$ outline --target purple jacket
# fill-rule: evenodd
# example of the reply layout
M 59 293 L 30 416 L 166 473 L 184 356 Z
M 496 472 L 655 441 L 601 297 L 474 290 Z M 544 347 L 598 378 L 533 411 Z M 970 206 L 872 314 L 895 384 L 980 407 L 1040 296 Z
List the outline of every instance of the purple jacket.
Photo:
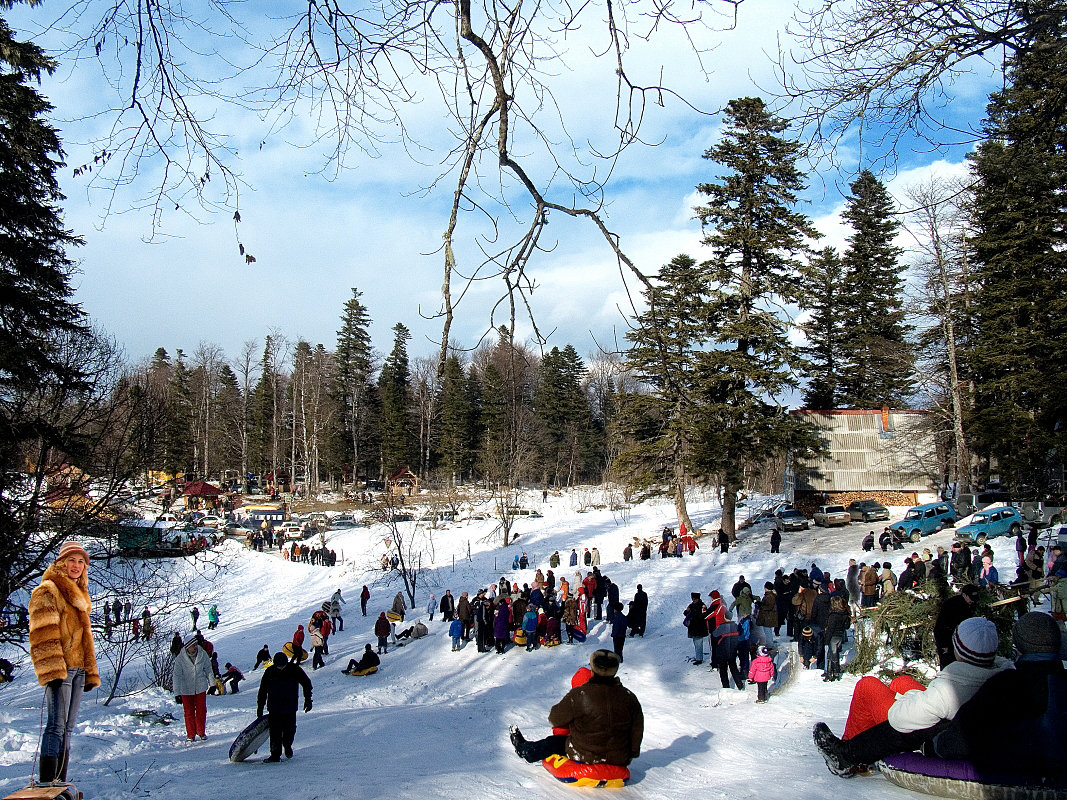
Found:
M 510 626 L 510 612 L 507 603 L 501 605 L 497 611 L 494 623 L 494 637 L 500 639 L 508 638 Z

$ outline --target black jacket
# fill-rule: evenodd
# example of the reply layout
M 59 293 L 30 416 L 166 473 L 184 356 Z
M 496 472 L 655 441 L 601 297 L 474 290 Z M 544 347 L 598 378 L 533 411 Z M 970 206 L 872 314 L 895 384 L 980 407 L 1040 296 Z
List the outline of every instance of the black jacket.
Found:
M 299 688 L 303 687 L 305 705 L 311 701 L 312 693 L 312 685 L 310 679 L 298 664 L 290 663 L 283 667 L 271 666 L 264 671 L 257 698 L 257 706 L 260 711 L 266 706 L 268 713 L 293 714 L 297 713 Z

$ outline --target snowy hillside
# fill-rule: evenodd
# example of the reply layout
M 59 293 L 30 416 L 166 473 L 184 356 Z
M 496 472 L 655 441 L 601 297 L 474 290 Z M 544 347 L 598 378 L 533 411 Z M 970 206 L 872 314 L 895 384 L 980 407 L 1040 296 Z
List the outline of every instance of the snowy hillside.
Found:
M 472 642 L 454 654 L 439 615 L 430 626 L 430 636 L 384 655 L 380 673 L 360 679 L 339 671 L 372 640 L 371 624 L 401 587 L 394 574 L 374 569 L 383 551 L 381 526 L 330 534 L 329 545 L 344 559 L 332 568 L 290 563 L 273 553 L 255 553 L 228 541 L 233 560 L 222 577 L 198 588 L 204 603 L 217 602 L 223 621 L 210 635 L 223 662 L 232 660 L 248 677 L 239 694 L 208 698 L 208 742 L 186 743 L 180 709 L 169 694 L 157 689 L 104 707 L 100 689 L 85 695 L 74 739 L 70 779 L 92 800 L 145 797 L 161 799 L 275 797 L 326 798 L 420 798 L 516 800 L 569 797 L 578 791 L 556 782 L 540 765 L 525 764 L 512 752 L 506 728 L 517 723 L 530 739 L 548 735 L 547 711 L 568 690 L 570 677 L 596 647 L 612 647 L 605 622 L 591 622 L 589 640 L 581 645 L 480 654 Z M 755 686 L 744 693 L 720 688 L 718 673 L 685 661 L 693 650 L 682 626 L 682 613 L 692 591 L 725 593 L 742 573 L 758 595 L 777 567 L 809 566 L 813 560 L 836 577 L 859 552 L 863 527 L 786 534 L 780 555 L 769 554 L 766 525 L 741 533 L 739 544 L 724 556 L 705 538 L 695 557 L 622 562 L 622 548 L 633 536 L 656 537 L 664 524 L 674 525 L 672 505 L 652 502 L 634 508 L 626 525 L 607 511 L 575 512 L 576 503 L 567 495 L 551 497 L 542 508 L 539 494 L 531 502 L 545 517 L 519 520 L 517 545 L 504 549 L 484 540 L 493 527 L 492 521 L 462 524 L 434 533 L 434 562 L 416 599 L 420 619 L 429 594 L 472 592 L 507 575 L 510 581 L 531 582 L 536 567 L 546 570 L 551 552 L 597 546 L 602 554 L 601 570 L 619 585 L 624 604 L 641 582 L 650 599 L 647 636 L 628 640 L 619 677 L 640 699 L 647 719 L 641 757 L 631 765 L 632 781 L 617 795 L 644 798 L 824 798 L 846 789 L 869 798 L 909 796 L 877 775 L 844 784 L 829 773 L 811 741 L 812 724 L 821 719 L 840 732 L 855 678 L 826 684 L 814 670 L 801 674 L 766 705 L 755 705 Z M 232 765 L 226 757 L 235 735 L 253 720 L 260 672 L 251 672 L 257 650 L 266 642 L 275 651 L 339 587 L 345 595 L 345 630 L 331 637 L 326 669 L 313 672 L 314 709 L 298 716 L 294 760 L 265 765 L 266 745 L 251 762 Z M 0 687 L 0 797 L 23 787 L 30 777 L 40 723 L 42 694 L 25 660 L 12 683 Z M 714 523 L 720 513 L 713 500 L 694 496 L 690 511 L 696 524 Z M 170 726 L 146 724 L 129 713 L 141 709 L 172 713 L 178 720 Z M 190 629 L 188 616 L 158 622 L 164 633 Z M 373 592 L 366 618 L 360 616 L 358 594 L 365 582 Z M 520 573 L 509 569 L 515 553 L 528 552 L 532 567 Z M 949 545 L 951 530 L 926 539 L 921 546 Z M 897 571 L 909 550 L 889 554 Z M 574 578 L 565 560 L 556 577 Z

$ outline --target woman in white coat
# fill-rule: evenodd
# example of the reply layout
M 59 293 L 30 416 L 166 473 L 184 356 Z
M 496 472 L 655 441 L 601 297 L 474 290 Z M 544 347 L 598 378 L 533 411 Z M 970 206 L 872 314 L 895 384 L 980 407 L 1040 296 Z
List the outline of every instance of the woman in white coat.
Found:
M 172 687 L 174 694 L 182 701 L 187 737 L 189 741 L 194 741 L 197 736 L 206 741 L 206 693 L 214 681 L 209 655 L 194 637 L 174 658 L 172 664 Z

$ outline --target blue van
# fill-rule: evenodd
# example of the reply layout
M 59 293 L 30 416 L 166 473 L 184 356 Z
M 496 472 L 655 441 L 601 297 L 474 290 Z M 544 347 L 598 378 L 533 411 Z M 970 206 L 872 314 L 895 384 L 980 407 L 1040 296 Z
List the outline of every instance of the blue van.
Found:
M 932 503 L 923 504 L 910 508 L 901 521 L 890 527 L 903 540 L 909 540 L 914 543 L 919 542 L 923 536 L 937 532 L 948 527 L 953 527 L 957 517 L 952 505 L 944 500 Z

